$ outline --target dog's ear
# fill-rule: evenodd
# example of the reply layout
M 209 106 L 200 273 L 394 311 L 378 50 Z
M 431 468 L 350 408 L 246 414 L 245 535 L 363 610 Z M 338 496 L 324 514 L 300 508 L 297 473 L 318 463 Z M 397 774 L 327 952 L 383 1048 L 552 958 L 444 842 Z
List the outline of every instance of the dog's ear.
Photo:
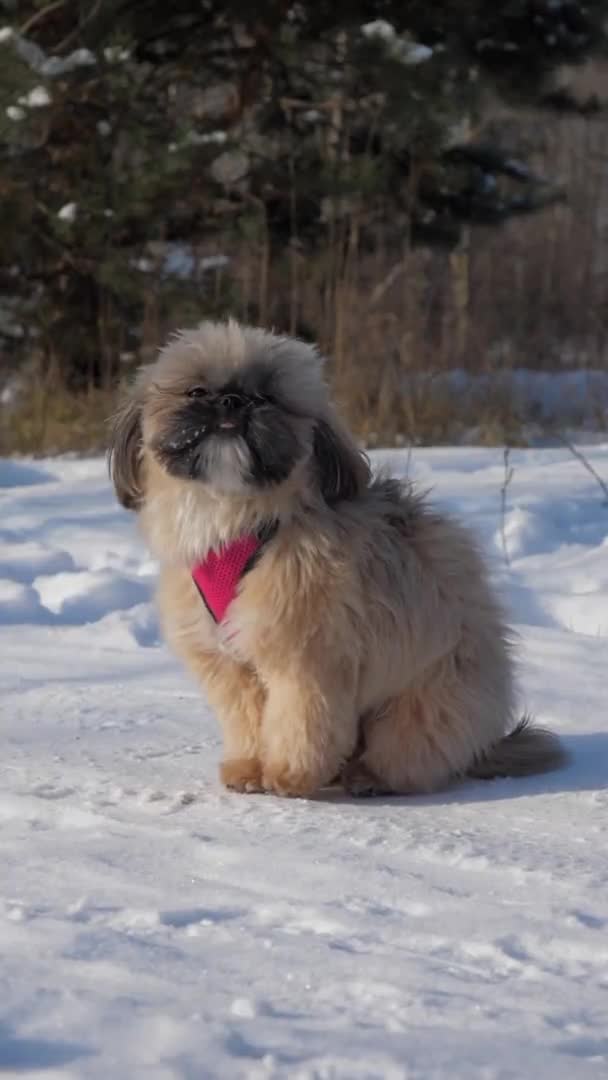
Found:
M 129 396 L 113 417 L 112 421 L 108 461 L 110 474 L 118 499 L 123 506 L 131 510 L 138 510 L 143 500 L 142 467 L 141 455 L 142 449 L 141 410 L 141 401 L 136 391 L 131 391 Z
M 341 430 L 338 425 L 324 420 L 318 420 L 315 425 L 313 440 L 313 454 L 320 490 L 326 502 L 330 505 L 344 499 L 351 499 L 363 491 L 369 482 L 370 470 L 367 458 L 356 446 L 347 433 Z

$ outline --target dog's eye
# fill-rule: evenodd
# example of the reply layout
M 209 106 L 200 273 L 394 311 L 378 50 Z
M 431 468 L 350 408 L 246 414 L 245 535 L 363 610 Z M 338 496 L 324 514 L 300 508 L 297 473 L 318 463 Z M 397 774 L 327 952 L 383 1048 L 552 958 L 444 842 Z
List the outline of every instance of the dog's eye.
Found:
M 187 396 L 190 398 L 201 398 L 207 396 L 208 392 L 206 388 L 202 386 L 194 386 L 187 391 Z
M 267 404 L 272 404 L 272 399 L 269 395 L 265 395 L 260 393 L 255 393 L 250 396 L 250 402 L 252 406 L 259 406 Z

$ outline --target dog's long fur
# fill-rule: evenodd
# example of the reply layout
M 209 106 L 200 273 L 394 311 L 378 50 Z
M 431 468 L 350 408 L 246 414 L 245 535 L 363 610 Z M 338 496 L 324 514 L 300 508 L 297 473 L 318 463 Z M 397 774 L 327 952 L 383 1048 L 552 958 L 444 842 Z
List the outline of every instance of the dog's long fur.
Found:
M 368 463 L 332 411 L 322 377 L 320 356 L 310 345 L 231 322 L 204 324 L 169 341 L 156 363 L 142 370 L 114 421 L 110 467 L 119 500 L 139 513 L 143 530 L 161 565 L 159 600 L 165 636 L 202 684 L 220 720 L 224 737 L 223 782 L 236 790 L 308 796 L 338 777 L 352 794 L 430 792 L 461 776 L 518 775 L 555 768 L 564 758 L 556 737 L 525 722 L 517 724 L 508 629 L 474 540 L 462 525 L 433 510 L 410 486 L 371 476 Z M 215 625 L 192 582 L 191 569 L 206 553 L 271 521 L 279 527 L 241 583 L 224 624 Z M 242 409 L 244 420 L 235 436 L 207 435 L 216 408 Z

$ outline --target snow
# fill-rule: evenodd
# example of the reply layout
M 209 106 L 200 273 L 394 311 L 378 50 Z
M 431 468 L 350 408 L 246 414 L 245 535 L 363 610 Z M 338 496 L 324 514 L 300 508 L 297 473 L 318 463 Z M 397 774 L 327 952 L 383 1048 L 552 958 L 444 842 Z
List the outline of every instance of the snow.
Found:
M 35 87 L 26 94 L 18 99 L 18 104 L 32 108 L 44 107 L 50 104 L 52 99 L 48 91 L 43 85 Z
M 124 62 L 130 59 L 131 55 L 130 49 L 123 46 L 109 46 L 104 48 L 103 52 L 105 60 L 109 63 Z
M 211 143 L 221 145 L 227 141 L 228 137 L 227 132 L 223 130 L 215 130 L 210 132 L 200 133 L 192 131 L 188 133 L 186 141 L 194 145 Z
M 230 263 L 230 257 L 222 254 L 217 254 L 200 258 L 199 263 L 199 270 L 203 271 L 218 270 L 227 267 Z
M 97 63 L 95 55 L 88 49 L 82 47 L 73 51 L 65 57 L 53 56 L 48 56 L 35 42 L 31 41 L 10 27 L 7 26 L 0 28 L 0 44 L 12 45 L 20 59 L 39 75 L 52 78 L 61 76 L 80 67 L 93 65 Z
M 605 370 L 589 368 L 572 369 L 557 371 L 519 367 L 512 370 L 494 370 L 490 372 L 472 373 L 456 368 L 444 372 L 428 373 L 412 371 L 404 377 L 405 390 L 424 392 L 426 387 L 431 392 L 444 391 L 454 397 L 466 400 L 467 396 L 480 400 L 504 397 L 514 414 L 523 425 L 535 422 L 539 425 L 555 424 L 562 430 L 568 425 L 597 431 L 599 418 L 608 407 L 608 375 Z M 509 341 L 496 343 L 492 358 L 499 369 L 509 353 Z M 564 347 L 564 362 L 568 361 L 567 351 Z
M 73 202 L 70 202 L 61 207 L 57 214 L 60 219 L 69 223 L 73 223 L 77 215 L 78 208 L 77 204 Z
M 406 36 L 398 36 L 394 26 L 384 19 L 377 19 L 362 25 L 361 32 L 367 39 L 381 42 L 386 48 L 390 56 L 408 66 L 415 66 L 430 59 L 433 54 L 433 49 L 420 43 L 414 42 Z
M 217 783 L 218 730 L 197 689 L 160 642 L 151 597 L 155 570 L 130 516 L 116 506 L 101 459 L 0 460 L 0 724 L 3 740 L 0 804 L 0 1073 L 49 1080 L 158 1080 L 224 1078 L 311 1080 L 566 1080 L 605 1077 L 608 1061 L 608 723 L 605 686 L 608 667 L 608 508 L 597 482 L 566 449 L 513 450 L 504 530 L 511 565 L 503 559 L 500 511 L 504 466 L 501 449 L 440 448 L 376 454 L 397 474 L 409 473 L 436 501 L 471 522 L 492 561 L 494 579 L 508 602 L 520 640 L 522 704 L 562 735 L 573 757 L 567 769 L 540 778 L 469 783 L 432 797 L 359 802 L 329 792 L 309 802 L 230 794 Z M 597 474 L 608 479 L 608 442 L 584 449 Z
M 371 39 L 377 39 L 386 42 L 390 42 L 394 41 L 397 35 L 394 26 L 384 19 L 377 19 L 364 24 L 361 28 L 363 35 Z
M 45 59 L 40 68 L 40 73 L 48 77 L 55 77 L 63 75 L 79 67 L 92 66 L 97 63 L 96 57 L 88 48 L 78 48 L 65 57 L 52 56 Z
M 433 49 L 420 43 L 403 42 L 398 54 L 401 61 L 407 65 L 415 66 L 428 60 L 433 56 Z
M 178 243 L 165 243 L 159 244 L 152 242 L 148 249 L 153 257 L 141 256 L 132 260 L 132 265 L 145 274 L 159 268 L 164 275 L 186 279 L 202 275 L 213 270 L 220 270 L 229 265 L 230 257 L 223 254 L 218 254 L 206 256 L 199 256 L 195 250 Z
M 186 279 L 190 278 L 194 275 L 196 268 L 196 257 L 194 253 L 183 245 L 179 244 L 166 244 L 165 247 L 162 269 L 166 275 Z

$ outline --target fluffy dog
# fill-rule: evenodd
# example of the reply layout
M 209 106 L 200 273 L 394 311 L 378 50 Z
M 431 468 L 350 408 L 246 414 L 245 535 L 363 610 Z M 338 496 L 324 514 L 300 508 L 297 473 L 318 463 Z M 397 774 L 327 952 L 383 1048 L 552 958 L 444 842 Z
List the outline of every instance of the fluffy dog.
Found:
M 206 323 L 172 337 L 155 362 L 141 370 L 114 420 L 109 465 L 119 501 L 139 513 L 143 531 L 160 564 L 159 604 L 165 637 L 202 684 L 219 718 L 224 735 L 223 783 L 238 791 L 307 796 L 339 778 L 350 794 L 431 792 L 462 776 L 520 775 L 555 768 L 564 758 L 556 737 L 515 716 L 513 672 L 507 627 L 474 540 L 460 524 L 433 510 L 409 485 L 371 476 L 368 462 L 334 414 L 323 380 L 321 357 L 310 345 L 232 322 Z

